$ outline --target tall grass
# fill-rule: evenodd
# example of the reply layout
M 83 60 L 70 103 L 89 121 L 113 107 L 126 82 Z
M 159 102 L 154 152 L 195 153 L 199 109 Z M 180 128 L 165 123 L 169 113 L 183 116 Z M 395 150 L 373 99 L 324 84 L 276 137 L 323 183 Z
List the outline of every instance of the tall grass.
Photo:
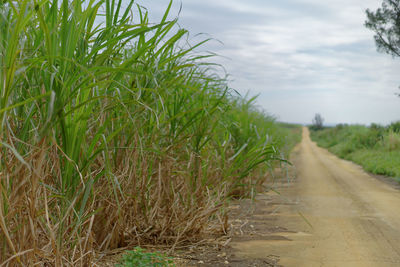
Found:
M 224 222 L 222 208 L 231 196 L 244 195 L 256 184 L 265 179 L 265 171 L 279 155 L 280 137 L 273 118 L 257 110 L 250 100 L 235 96 L 228 87 L 225 79 L 218 77 L 204 60 L 209 55 L 199 55 L 193 51 L 203 43 L 181 46 L 188 34 L 186 30 L 178 28 L 176 19 L 169 20 L 170 3 L 161 21 L 154 24 L 149 23 L 148 14 L 131 0 L 124 8 L 122 0 L 61 0 L 22 0 L 0 2 L 0 208 L 0 260 L 5 266 L 42 264 L 60 266 L 91 265 L 98 257 L 98 252 L 106 252 L 119 247 L 157 243 L 173 248 L 200 238 L 211 218 Z

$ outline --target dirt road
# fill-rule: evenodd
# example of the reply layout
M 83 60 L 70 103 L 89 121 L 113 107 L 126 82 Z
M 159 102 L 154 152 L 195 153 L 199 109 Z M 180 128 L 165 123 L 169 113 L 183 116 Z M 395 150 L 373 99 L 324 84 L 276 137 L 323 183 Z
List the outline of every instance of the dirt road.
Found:
M 232 246 L 236 249 L 236 255 L 245 258 L 259 258 L 275 256 L 279 257 L 279 265 L 292 266 L 400 266 L 400 191 L 393 186 L 367 174 L 358 166 L 347 161 L 341 160 L 318 146 L 310 140 L 308 129 L 303 128 L 303 141 L 294 151 L 293 161 L 296 167 L 297 178 L 289 184 L 283 184 L 277 189 L 281 194 L 274 196 L 273 210 L 258 215 L 257 220 L 253 220 L 253 225 L 257 221 L 269 227 L 274 225 L 284 230 L 273 233 L 273 238 L 259 238 L 255 240 L 241 240 L 233 242 Z

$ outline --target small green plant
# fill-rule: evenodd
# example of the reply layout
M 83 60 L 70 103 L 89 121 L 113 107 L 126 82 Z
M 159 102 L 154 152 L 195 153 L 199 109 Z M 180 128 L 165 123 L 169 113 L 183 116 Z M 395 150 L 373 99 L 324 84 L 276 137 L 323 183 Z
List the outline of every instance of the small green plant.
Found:
M 116 267 L 170 267 L 175 266 L 171 258 L 169 258 L 162 254 L 155 252 L 147 252 L 143 249 L 137 246 L 135 249 L 124 254 L 122 258 L 121 263 L 116 265 Z

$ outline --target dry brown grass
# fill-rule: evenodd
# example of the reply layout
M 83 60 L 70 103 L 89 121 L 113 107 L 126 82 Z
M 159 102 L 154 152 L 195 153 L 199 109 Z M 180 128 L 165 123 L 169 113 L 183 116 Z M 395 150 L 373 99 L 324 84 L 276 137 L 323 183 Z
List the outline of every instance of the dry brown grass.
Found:
M 56 189 L 60 180 L 60 159 L 63 155 L 55 144 L 42 141 L 21 161 L 10 149 L 2 148 L 2 157 L 5 161 L 6 168 L 1 173 L 3 198 L 0 198 L 2 208 L 7 207 L 7 211 L 0 210 L 1 230 L 5 237 L 0 239 L 3 245 L 0 261 L 4 266 L 31 265 L 38 263 L 55 266 L 87 266 L 95 263 L 102 253 L 123 247 L 130 247 L 154 244 L 172 249 L 201 240 L 205 231 L 210 228 L 210 216 L 214 215 L 214 223 L 220 224 L 218 230 L 223 231 L 226 226 L 226 215 L 220 212 L 231 186 L 227 183 L 217 184 L 220 173 L 217 166 L 209 165 L 207 186 L 203 186 L 204 180 L 200 171 L 194 184 L 190 179 L 191 169 L 196 158 L 193 154 L 185 164 L 170 157 L 158 157 L 151 154 L 142 155 L 134 150 L 126 150 L 122 155 L 113 176 L 116 180 L 104 179 L 98 180 L 95 186 L 90 189 L 91 194 L 82 216 L 78 216 L 80 203 L 84 197 L 89 177 L 82 177 L 82 181 L 76 189 L 77 194 L 69 201 L 65 201 Z M 97 169 L 92 176 L 101 171 L 104 163 L 100 155 L 95 164 Z M 149 161 L 157 168 L 149 168 Z

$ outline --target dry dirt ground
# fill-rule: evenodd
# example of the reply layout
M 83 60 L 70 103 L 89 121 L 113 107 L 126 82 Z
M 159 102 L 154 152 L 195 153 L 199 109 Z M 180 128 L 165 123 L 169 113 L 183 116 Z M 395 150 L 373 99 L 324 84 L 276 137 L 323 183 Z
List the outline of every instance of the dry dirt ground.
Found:
M 288 180 L 283 179 L 275 184 L 274 191 L 258 195 L 254 204 L 245 200 L 234 206 L 231 224 L 233 228 L 231 240 L 227 246 L 220 245 L 199 251 L 194 251 L 190 257 L 187 253 L 185 266 L 330 266 L 400 266 L 400 188 L 384 179 L 378 179 L 366 173 L 358 166 L 350 162 L 339 159 L 324 149 L 318 147 L 310 140 L 308 129 L 303 128 L 303 141 L 295 148 L 291 159 L 295 166 L 296 178 Z

